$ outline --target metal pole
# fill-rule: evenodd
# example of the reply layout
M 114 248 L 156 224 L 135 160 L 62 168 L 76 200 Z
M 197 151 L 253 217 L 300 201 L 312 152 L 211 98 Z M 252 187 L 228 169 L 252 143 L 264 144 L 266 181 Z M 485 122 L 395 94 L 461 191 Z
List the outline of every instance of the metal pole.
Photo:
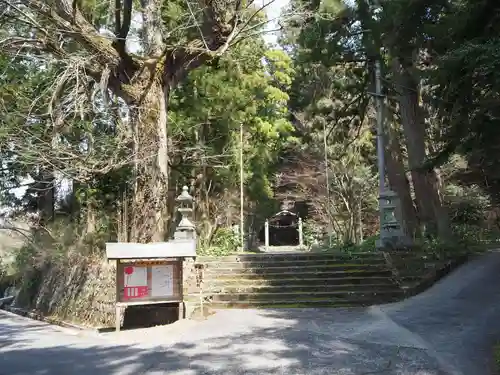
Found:
M 379 177 L 379 191 L 382 195 L 385 189 L 385 167 L 384 146 L 384 142 L 383 137 L 384 133 L 383 124 L 384 120 L 383 116 L 384 116 L 383 110 L 384 100 L 382 92 L 381 75 L 381 70 L 380 61 L 376 59 L 375 66 L 375 75 L 376 93 L 377 115 L 377 154 Z
M 240 125 L 240 233 L 241 247 L 241 251 L 244 251 L 244 179 L 243 156 L 243 122 Z
M 384 228 L 384 221 L 385 221 L 382 198 L 385 190 L 385 171 L 384 148 L 383 132 L 384 132 L 383 126 L 384 118 L 384 100 L 382 92 L 381 73 L 381 67 L 380 60 L 377 59 L 375 63 L 375 85 L 376 91 L 375 95 L 377 112 L 377 156 L 379 176 L 379 204 L 380 238 L 378 246 L 383 247 L 385 239 Z
M 326 184 L 327 202 L 327 211 L 329 222 L 328 237 L 329 235 L 329 245 L 331 248 L 332 242 L 331 244 L 332 226 L 331 211 L 330 198 L 329 175 L 328 155 L 327 140 L 326 122 L 325 121 L 323 125 L 324 135 L 324 147 L 325 169 Z

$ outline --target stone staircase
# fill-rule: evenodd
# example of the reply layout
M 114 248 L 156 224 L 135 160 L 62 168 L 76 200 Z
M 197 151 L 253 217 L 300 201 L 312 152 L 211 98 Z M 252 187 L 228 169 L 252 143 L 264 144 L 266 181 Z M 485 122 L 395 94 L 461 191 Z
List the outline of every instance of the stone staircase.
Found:
M 215 258 L 207 257 L 199 257 L 196 262 L 203 265 L 203 285 L 201 294 L 205 302 L 212 308 L 291 307 L 363 306 L 394 301 L 404 297 L 404 292 L 394 280 L 392 272 L 382 253 L 339 254 L 290 253 L 286 254 L 245 254 Z M 187 296 L 191 301 L 200 300 L 200 293 Z
M 259 251 L 262 253 L 292 253 L 290 252 L 296 253 L 305 252 L 306 249 L 302 247 L 298 246 L 271 246 L 267 247 L 263 246 L 259 246 Z

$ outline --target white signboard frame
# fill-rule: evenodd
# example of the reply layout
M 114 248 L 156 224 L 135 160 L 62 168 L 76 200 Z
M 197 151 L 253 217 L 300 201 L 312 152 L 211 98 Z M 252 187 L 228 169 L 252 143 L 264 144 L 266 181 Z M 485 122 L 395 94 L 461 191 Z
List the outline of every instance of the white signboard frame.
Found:
M 174 266 L 171 264 L 164 265 L 155 265 L 151 266 L 151 297 L 170 297 L 174 296 Z

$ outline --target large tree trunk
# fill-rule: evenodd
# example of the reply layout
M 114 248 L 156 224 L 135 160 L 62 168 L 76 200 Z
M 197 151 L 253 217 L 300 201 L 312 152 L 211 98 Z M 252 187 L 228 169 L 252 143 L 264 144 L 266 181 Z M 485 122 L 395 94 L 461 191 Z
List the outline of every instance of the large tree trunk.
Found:
M 46 225 L 54 220 L 55 212 L 55 178 L 52 170 L 48 168 L 43 168 L 40 172 L 38 181 L 35 184 L 37 191 L 38 189 L 37 196 L 38 194 L 37 203 L 38 209 L 40 213 L 40 221 L 41 225 Z
M 385 156 L 388 179 L 391 190 L 396 192 L 400 200 L 402 218 L 397 218 L 401 221 L 404 232 L 410 238 L 414 238 L 417 230 L 418 223 L 411 193 L 409 182 L 406 175 L 405 168 L 399 137 L 394 128 L 392 111 L 387 110 L 388 125 L 386 129 L 385 137 L 386 141 Z
M 170 88 L 154 81 L 145 94 L 143 102 L 136 108 L 131 108 L 134 113 L 131 117 L 137 132 L 137 144 L 134 148 L 137 150 L 139 163 L 137 167 L 132 215 L 131 241 L 146 242 L 155 242 L 164 241 L 168 231 L 167 225 L 168 219 L 168 181 L 169 177 L 168 158 L 167 112 Z
M 437 233 L 443 239 L 450 237 L 450 229 L 448 219 L 445 210 L 443 209 L 438 187 L 436 174 L 434 170 L 425 171 L 421 169 L 426 158 L 425 137 L 425 127 L 419 103 L 419 85 L 409 70 L 414 66 L 412 61 L 406 62 L 400 58 L 394 58 L 391 65 L 392 71 L 395 77 L 397 96 L 407 148 L 409 165 L 411 172 L 412 183 L 413 183 L 420 222 L 426 225 L 426 232 Z
M 134 149 L 136 153 L 135 178 L 130 240 L 141 242 L 160 242 L 165 240 L 168 235 L 168 223 L 169 219 L 168 200 L 169 167 L 167 121 L 168 106 L 171 90 L 174 83 L 172 78 L 181 67 L 166 63 L 169 57 L 164 57 L 155 66 L 144 69 L 136 82 L 137 91 L 141 93 L 139 102 L 129 103 L 134 134 Z M 145 51 L 148 56 L 161 56 L 164 48 L 163 39 L 161 33 L 161 0 L 141 0 L 143 21 L 142 42 Z

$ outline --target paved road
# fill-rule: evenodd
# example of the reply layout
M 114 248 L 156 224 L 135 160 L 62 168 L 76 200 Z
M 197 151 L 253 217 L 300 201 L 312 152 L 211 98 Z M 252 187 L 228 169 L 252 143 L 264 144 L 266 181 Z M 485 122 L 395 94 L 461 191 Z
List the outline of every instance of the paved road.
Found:
M 500 253 L 491 253 L 467 264 L 425 293 L 400 303 L 362 309 L 231 310 L 219 312 L 204 322 L 184 321 L 170 326 L 100 335 L 57 328 L 0 312 L 0 375 L 50 375 L 54 374 L 89 375 L 167 374 L 180 375 L 222 374 L 353 375 L 490 375 L 488 365 L 491 345 L 500 335 Z

